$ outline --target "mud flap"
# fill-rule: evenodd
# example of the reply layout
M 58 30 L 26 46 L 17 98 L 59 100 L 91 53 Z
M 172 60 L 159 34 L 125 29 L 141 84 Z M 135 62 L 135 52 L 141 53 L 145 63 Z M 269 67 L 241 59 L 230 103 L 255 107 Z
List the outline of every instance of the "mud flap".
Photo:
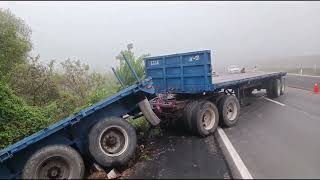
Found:
M 146 97 L 145 99 L 139 102 L 138 104 L 141 111 L 145 117 L 148 121 L 149 122 L 154 126 L 158 125 L 160 122 L 161 121 L 153 111 L 149 102 Z

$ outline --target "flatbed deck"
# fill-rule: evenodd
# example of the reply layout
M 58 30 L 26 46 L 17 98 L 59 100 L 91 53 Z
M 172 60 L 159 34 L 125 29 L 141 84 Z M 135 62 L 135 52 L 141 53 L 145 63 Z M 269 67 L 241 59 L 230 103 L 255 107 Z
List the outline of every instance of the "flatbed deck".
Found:
M 24 179 L 28 178 L 37 179 L 82 179 L 85 171 L 85 166 L 89 165 L 95 162 L 104 167 L 109 167 L 126 163 L 133 154 L 135 150 L 136 142 L 136 136 L 133 127 L 127 123 L 124 117 L 128 115 L 135 119 L 142 113 L 148 122 L 154 126 L 159 124 L 160 120 L 153 112 L 147 99 L 154 96 L 155 92 L 152 81 L 149 77 L 141 80 L 130 63 L 122 53 L 124 59 L 135 78 L 136 83 L 126 88 L 116 73 L 115 74 L 124 89 L 113 95 L 92 105 L 37 132 L 0 150 L 0 179 Z M 102 147 L 100 139 L 103 136 L 111 136 L 106 133 L 106 129 L 114 138 L 114 144 L 118 145 L 122 148 L 117 150 L 117 157 L 113 158 L 115 151 L 109 151 Z M 119 141 L 122 137 L 126 138 L 126 141 Z
M 285 72 L 272 72 L 254 71 L 247 71 L 249 72 L 241 73 L 229 74 L 227 73 L 219 74 L 216 76 L 212 76 L 212 82 L 213 84 L 215 89 L 223 88 L 225 87 L 232 86 L 251 81 L 258 80 L 262 80 L 265 78 L 270 78 L 275 77 L 282 76 L 286 74 Z

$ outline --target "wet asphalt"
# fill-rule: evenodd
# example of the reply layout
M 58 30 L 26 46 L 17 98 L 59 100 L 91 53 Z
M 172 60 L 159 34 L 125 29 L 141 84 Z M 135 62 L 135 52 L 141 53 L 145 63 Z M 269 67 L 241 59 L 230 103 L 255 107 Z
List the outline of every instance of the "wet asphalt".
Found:
M 287 75 L 286 80 L 288 86 L 296 88 L 308 90 L 313 91 L 314 86 L 315 82 L 316 84 L 317 82 L 320 87 L 320 77 L 301 76 L 293 75 Z
M 259 92 L 248 99 L 249 105 L 242 107 L 239 123 L 234 127 L 224 129 L 231 142 L 247 167 L 253 178 L 320 178 L 320 156 L 318 155 L 320 151 L 320 143 L 319 139 L 320 135 L 320 94 L 316 94 L 312 93 L 314 82 L 320 82 L 318 78 L 289 76 L 287 78 L 287 86 L 285 95 L 275 99 L 273 99 L 286 105 L 284 106 L 269 101 L 263 98 L 265 92 Z M 168 178 L 172 179 L 179 178 L 188 178 L 192 179 L 205 178 L 230 178 L 230 173 L 225 160 L 213 136 L 205 138 L 201 138 L 189 135 L 183 131 L 172 131 L 152 143 L 154 147 L 153 157 L 149 160 L 137 163 L 134 167 L 132 173 L 128 178 L 152 178 L 159 179 Z
M 319 154 L 320 150 L 320 143 L 319 139 L 320 135 L 320 94 L 315 94 L 311 91 L 301 89 L 308 89 L 308 87 L 314 79 L 307 80 L 302 83 L 298 83 L 300 77 L 296 77 L 297 82 L 291 77 L 294 82 L 294 86 L 298 86 L 300 89 L 287 87 L 285 95 L 275 99 L 273 99 L 279 102 L 285 104 L 285 107 L 260 97 L 265 93 L 259 93 L 254 97 L 250 97 L 250 105 L 243 107 L 242 106 L 240 120 L 238 125 L 224 130 L 253 177 L 254 178 L 320 178 L 320 158 Z M 288 86 L 292 85 L 288 80 Z
M 185 132 L 181 130 L 170 130 L 166 134 L 151 143 L 154 148 L 152 154 L 151 159 L 149 160 L 137 163 L 133 168 L 132 173 L 128 178 L 131 179 L 181 179 L 179 178 L 188 179 L 211 178 L 224 179 L 230 179 L 230 173 L 223 155 L 216 142 L 214 136 L 211 136 L 204 138 L 194 136 L 190 136 Z

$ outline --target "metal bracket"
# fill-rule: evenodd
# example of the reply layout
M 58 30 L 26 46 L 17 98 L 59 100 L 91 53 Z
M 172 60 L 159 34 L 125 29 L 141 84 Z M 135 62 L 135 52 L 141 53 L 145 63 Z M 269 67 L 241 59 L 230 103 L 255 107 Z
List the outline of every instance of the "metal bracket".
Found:
M 13 157 L 13 155 L 11 153 L 7 152 L 5 153 L 0 155 L 0 161 L 1 163 L 5 161 L 7 159 Z

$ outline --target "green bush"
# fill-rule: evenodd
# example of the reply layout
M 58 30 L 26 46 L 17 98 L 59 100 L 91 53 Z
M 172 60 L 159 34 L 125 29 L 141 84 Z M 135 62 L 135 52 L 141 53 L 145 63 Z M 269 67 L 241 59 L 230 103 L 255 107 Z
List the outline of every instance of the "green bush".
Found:
M 135 131 L 142 132 L 146 132 L 148 131 L 150 126 L 148 122 L 147 121 L 143 115 L 142 117 L 135 119 L 130 120 L 129 123 L 137 130 Z
M 116 92 L 116 88 L 107 89 L 103 88 L 99 88 L 94 91 L 92 95 L 86 100 L 87 104 L 83 105 L 79 104 L 80 100 L 80 96 L 75 96 L 69 93 L 62 93 L 60 98 L 43 107 L 30 106 L 25 103 L 22 99 L 14 94 L 7 84 L 0 82 L 0 148 L 3 148 L 16 142 L 48 126 L 53 123 L 58 121 L 70 115 L 79 111 L 84 108 L 89 106 L 109 96 L 110 96 Z
M 11 89 L 4 83 L 0 81 L 0 105 L 1 103 L 0 110 L 0 148 L 3 148 L 20 140 L 27 136 L 28 136 L 46 127 L 50 124 L 50 120 L 45 118 L 42 112 L 39 108 L 29 106 L 25 104 L 25 102 L 18 97 L 14 95 Z
M 119 87 L 115 84 L 115 85 L 114 85 L 110 87 L 97 87 L 93 92 L 89 98 L 90 98 L 89 101 L 92 104 L 96 103 L 116 93 Z
M 76 59 L 68 59 L 62 62 L 62 71 L 56 71 L 54 60 L 47 64 L 41 63 L 40 56 L 30 57 L 30 50 L 32 49 L 31 34 L 31 29 L 23 20 L 16 16 L 8 10 L 0 9 L 0 148 L 3 148 L 20 140 L 70 115 L 103 99 L 112 95 L 121 89 L 115 78 L 109 73 L 101 73 L 90 71 L 89 66 Z M 143 78 L 143 59 L 147 54 L 138 57 L 132 52 L 133 45 L 129 44 L 126 50 L 121 51 L 131 63 L 137 72 L 139 77 Z M 119 75 L 123 80 L 126 86 L 134 83 L 135 79 L 130 71 L 121 54 L 115 58 L 120 62 L 120 66 L 116 68 Z M 142 117 L 134 122 L 135 126 L 143 131 L 149 128 L 148 124 Z

